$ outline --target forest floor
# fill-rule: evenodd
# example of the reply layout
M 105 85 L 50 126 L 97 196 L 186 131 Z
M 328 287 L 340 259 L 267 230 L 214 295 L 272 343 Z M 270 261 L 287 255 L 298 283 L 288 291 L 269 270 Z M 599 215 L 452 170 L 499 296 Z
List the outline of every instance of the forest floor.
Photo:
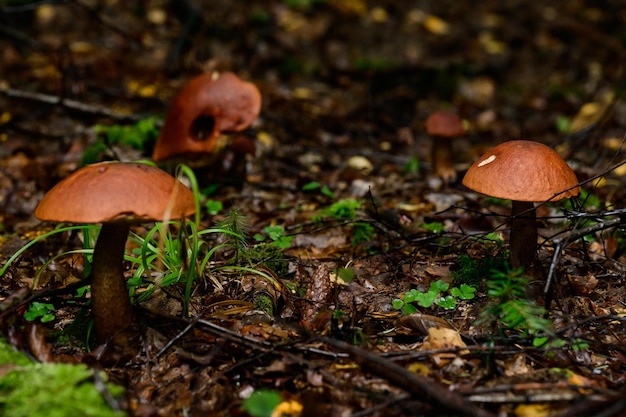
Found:
M 228 147 L 216 156 L 209 173 L 197 172 L 204 198 L 199 229 L 234 226 L 245 232 L 248 246 L 227 240 L 221 233 L 202 234 L 205 247 L 220 247 L 193 286 L 188 314 L 183 314 L 184 281 L 158 289 L 136 305 L 142 325 L 142 351 L 128 361 L 110 364 L 87 336 L 88 298 L 74 290 L 84 285 L 85 263 L 82 254 L 57 255 L 84 248 L 85 237 L 74 231 L 54 234 L 20 254 L 0 278 L 2 331 L 9 342 L 42 362 L 82 362 L 105 369 L 111 380 L 126 388 L 126 395 L 110 400 L 131 416 L 205 416 L 247 415 L 241 406 L 254 390 L 279 392 L 283 407 L 273 415 L 331 416 L 478 415 L 553 416 L 626 415 L 626 240 L 624 235 L 626 102 L 625 98 L 626 12 L 619 2 L 564 1 L 502 2 L 328 0 L 196 1 L 184 2 L 71 0 L 24 6 L 0 1 L 0 262 L 4 263 L 28 242 L 55 227 L 32 216 L 44 193 L 86 161 L 150 159 L 155 136 L 149 128 L 140 147 L 103 139 L 112 126 L 136 128 L 136 123 L 151 117 L 163 118 L 173 98 L 188 80 L 205 71 L 230 71 L 257 85 L 264 99 L 260 116 L 245 133 L 256 141 L 255 154 L 238 167 Z M 509 202 L 479 195 L 460 184 L 466 169 L 489 148 L 512 139 L 534 140 L 554 148 L 576 173 L 582 189 L 577 201 L 541 203 L 538 208 L 540 269 L 526 280 L 507 268 Z M 430 155 L 433 139 L 425 133 L 425 118 L 440 109 L 455 109 L 468 133 L 453 143 L 457 180 L 447 185 L 433 175 Z M 34 302 L 53 304 L 53 321 L 23 318 Z M 148 287 L 153 275 L 145 274 L 135 294 Z M 544 290 L 548 275 L 553 279 L 548 306 Z M 505 293 L 522 285 L 525 295 Z M 128 262 L 128 278 L 136 272 L 136 264 Z

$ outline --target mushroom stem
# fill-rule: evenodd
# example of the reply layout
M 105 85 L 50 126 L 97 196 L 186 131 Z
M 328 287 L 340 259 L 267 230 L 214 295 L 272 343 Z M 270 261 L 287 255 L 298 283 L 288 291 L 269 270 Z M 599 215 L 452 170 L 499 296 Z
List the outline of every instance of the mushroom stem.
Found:
M 112 339 L 134 322 L 134 315 L 123 274 L 123 256 L 130 226 L 128 222 L 122 222 L 103 224 L 93 253 L 93 260 L 91 277 L 91 292 L 95 331 L 100 344 Z M 116 344 L 123 341 L 118 339 Z
M 452 156 L 452 141 L 447 138 L 438 137 L 434 137 L 433 140 L 431 154 L 431 158 L 434 172 L 436 176 L 442 178 L 445 183 L 450 183 L 456 181 L 457 175 Z
M 527 271 L 534 266 L 536 256 L 537 236 L 537 227 L 535 210 L 533 202 L 525 202 L 512 200 L 512 205 L 510 227 L 510 262 L 511 268 L 516 269 L 522 266 Z

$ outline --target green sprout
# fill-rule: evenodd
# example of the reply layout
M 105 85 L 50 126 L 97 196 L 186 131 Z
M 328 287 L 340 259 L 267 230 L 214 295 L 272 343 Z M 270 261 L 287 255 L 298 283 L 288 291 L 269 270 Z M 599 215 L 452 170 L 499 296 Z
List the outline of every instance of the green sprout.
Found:
M 428 291 L 422 292 L 416 289 L 412 289 L 406 292 L 403 296 L 392 301 L 392 308 L 399 310 L 406 315 L 416 313 L 417 311 L 416 305 L 423 308 L 429 308 L 436 305 L 447 310 L 451 310 L 456 308 L 459 300 L 473 300 L 476 289 L 464 284 L 460 287 L 454 287 L 450 288 L 450 284 L 440 280 L 431 283 Z
M 41 323 L 46 323 L 51 321 L 55 319 L 54 309 L 55 311 L 54 305 L 48 303 L 34 302 L 29 305 L 27 310 L 24 315 L 24 319 L 31 322 L 40 319 Z
M 329 187 L 325 185 L 321 185 L 320 183 L 316 181 L 312 181 L 304 185 L 302 188 L 303 191 L 311 191 L 318 190 L 324 195 L 332 199 L 336 198 L 334 193 Z
M 491 301 L 478 317 L 477 324 L 486 324 L 495 329 L 519 330 L 523 336 L 554 336 L 551 321 L 545 317 L 546 309 L 526 298 L 526 289 L 529 279 L 523 275 L 523 268 L 518 269 L 502 271 L 494 270 L 487 282 L 488 288 L 487 294 Z
M 419 159 L 415 156 L 411 156 L 407 162 L 403 165 L 402 170 L 403 174 L 415 173 L 419 171 L 420 164 Z
M 272 390 L 257 390 L 252 393 L 249 398 L 244 400 L 242 406 L 243 410 L 253 417 L 271 417 L 275 408 L 282 402 L 281 396 L 279 392 Z
M 267 226 L 263 230 L 267 235 L 271 241 L 270 245 L 274 246 L 280 249 L 286 249 L 290 247 L 292 242 L 293 236 L 289 236 L 285 235 L 285 231 L 283 226 L 277 225 Z M 266 239 L 264 235 L 258 233 L 253 236 L 254 240 L 258 242 L 262 242 Z

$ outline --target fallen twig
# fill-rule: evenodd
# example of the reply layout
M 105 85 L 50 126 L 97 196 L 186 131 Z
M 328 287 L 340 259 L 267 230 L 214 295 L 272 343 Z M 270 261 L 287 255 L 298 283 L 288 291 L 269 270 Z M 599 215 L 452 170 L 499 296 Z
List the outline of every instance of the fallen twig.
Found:
M 495 417 L 493 413 L 468 402 L 464 398 L 432 380 L 426 378 L 408 370 L 387 359 L 358 347 L 338 340 L 322 336 L 316 336 L 319 340 L 329 345 L 351 354 L 355 361 L 379 376 L 382 377 L 405 390 L 413 396 L 426 394 L 441 406 L 460 415 L 479 417 Z
M 544 290 L 544 296 L 546 301 L 545 305 L 549 307 L 551 300 L 551 288 L 559 259 L 563 250 L 569 243 L 589 234 L 615 227 L 625 222 L 624 217 L 619 217 L 610 220 L 572 231 L 563 237 L 553 240 L 554 252 L 550 266 Z M 614 214 L 620 214 L 623 216 L 626 214 L 626 210 L 616 210 L 611 213 Z
M 10 98 L 17 98 L 55 105 L 59 105 L 69 109 L 79 111 L 85 113 L 108 117 L 121 121 L 136 122 L 146 117 L 141 115 L 128 114 L 115 111 L 109 108 L 85 103 L 75 100 L 51 95 L 8 88 L 0 88 L 0 93 Z

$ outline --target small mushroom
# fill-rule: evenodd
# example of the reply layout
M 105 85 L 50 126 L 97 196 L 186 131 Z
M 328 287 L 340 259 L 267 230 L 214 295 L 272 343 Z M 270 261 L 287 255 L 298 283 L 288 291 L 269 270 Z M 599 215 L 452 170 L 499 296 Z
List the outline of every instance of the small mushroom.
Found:
M 193 193 L 180 182 L 162 170 L 149 165 L 138 163 L 104 162 L 81 168 L 54 186 L 41 200 L 35 211 L 35 215 L 39 220 L 69 223 L 102 223 L 102 227 L 94 249 L 91 276 L 91 292 L 95 332 L 100 343 L 112 341 L 114 345 L 124 346 L 130 336 L 123 331 L 136 322 L 123 274 L 123 255 L 130 226 L 134 224 L 189 216 L 195 212 Z
M 512 268 L 523 266 L 528 270 L 534 267 L 536 257 L 537 237 L 537 226 L 534 202 L 555 201 L 576 196 L 579 192 L 578 181 L 575 174 L 563 159 L 549 147 L 540 143 L 526 140 L 515 140 L 503 143 L 493 148 L 478 159 L 468 170 L 462 181 L 463 185 L 475 191 L 493 197 L 512 200 L 512 207 L 510 225 L 510 263 Z
M 434 174 L 446 183 L 450 183 L 456 181 L 457 175 L 454 165 L 453 152 L 452 145 L 453 139 L 464 135 L 465 132 L 461 118 L 455 112 L 441 110 L 433 113 L 426 119 L 426 128 L 427 134 L 433 138 L 431 157 Z
M 258 116 L 261 108 L 261 95 L 257 87 L 252 83 L 243 81 L 234 74 L 229 72 L 219 73 L 206 73 L 190 80 L 174 99 L 168 111 L 163 128 L 153 151 L 153 159 L 157 161 L 170 160 L 174 158 L 189 160 L 197 160 L 205 158 L 214 152 L 221 133 L 242 131 L 249 127 Z

